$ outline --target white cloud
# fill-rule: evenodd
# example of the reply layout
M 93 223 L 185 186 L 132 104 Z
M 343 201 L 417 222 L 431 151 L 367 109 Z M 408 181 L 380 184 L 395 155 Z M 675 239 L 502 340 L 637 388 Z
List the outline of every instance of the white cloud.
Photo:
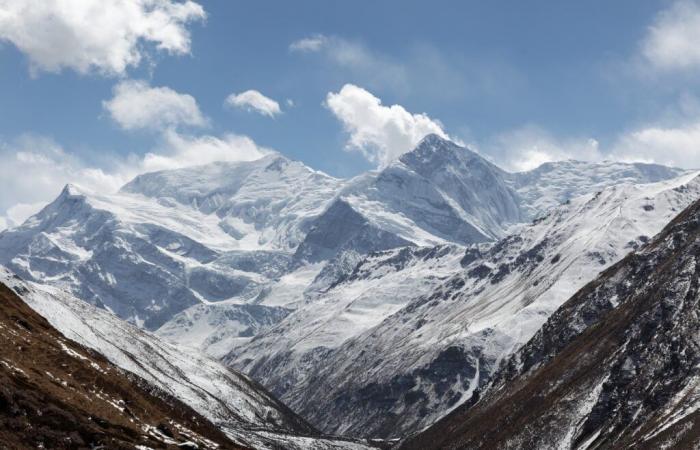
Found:
M 201 112 L 194 97 L 179 93 L 167 87 L 151 87 L 145 81 L 133 80 L 126 80 L 114 86 L 112 99 L 103 102 L 103 107 L 110 115 L 112 119 L 124 129 L 128 130 L 145 129 L 153 129 L 157 130 L 184 125 L 201 127 L 207 125 L 207 120 Z
M 667 9 L 660 12 L 653 23 L 649 28 L 642 45 L 642 53 L 646 60 L 650 62 L 656 69 L 667 70 L 692 69 L 700 66 L 700 21 L 700 5 L 697 1 L 681 0 L 675 2 Z
M 592 138 L 559 138 L 536 126 L 529 125 L 503 133 L 487 141 L 483 146 L 488 155 L 499 165 L 505 169 L 513 171 L 524 171 L 533 169 L 546 162 L 574 159 L 578 160 L 595 161 L 603 159 L 598 141 Z
M 700 117 L 678 125 L 667 126 L 655 124 L 639 127 L 618 134 L 608 147 L 601 149 L 597 140 L 592 138 L 559 138 L 536 126 L 528 126 L 501 134 L 480 145 L 482 151 L 503 168 L 513 171 L 530 170 L 546 162 L 572 159 L 586 161 L 612 160 L 616 161 L 653 163 L 690 169 L 700 169 Z
M 238 94 L 232 94 L 227 97 L 225 103 L 232 107 L 243 108 L 251 111 L 255 111 L 270 118 L 282 113 L 279 103 L 256 90 L 248 90 Z
M 273 150 L 260 147 L 248 137 L 230 134 L 221 137 L 209 136 L 189 136 L 179 134 L 173 130 L 165 130 L 161 144 L 155 150 L 142 156 L 132 155 L 124 159 L 110 161 L 107 167 L 96 167 L 87 163 L 80 158 L 66 151 L 51 139 L 35 136 L 25 136 L 10 144 L 0 145 L 0 177 L 3 181 L 3 187 L 0 191 L 0 229 L 19 224 L 57 196 L 65 184 L 72 183 L 97 193 L 113 193 L 137 174 L 158 170 L 171 169 L 204 164 L 216 161 L 244 161 L 258 159 Z
M 428 134 L 434 133 L 446 138 L 448 137 L 439 122 L 430 118 L 425 114 L 412 114 L 399 105 L 386 106 L 382 105 L 381 100 L 366 90 L 351 84 L 347 84 L 337 93 L 328 93 L 326 101 L 326 105 L 342 123 L 345 129 L 349 134 L 348 149 L 360 151 L 368 160 L 381 166 L 385 166 L 402 154 L 412 149 L 422 138 Z
M 669 127 L 655 126 L 641 127 L 623 134 L 619 137 L 614 145 L 612 154 L 617 159 L 625 161 L 633 161 L 650 162 L 687 168 L 700 168 L 700 121 L 694 121 L 683 125 Z
M 326 36 L 319 34 L 300 39 L 291 43 L 288 49 L 293 52 L 317 52 L 321 50 L 324 46 L 328 44 L 329 40 Z
M 202 6 L 192 1 L 152 0 L 0 0 L 0 39 L 10 42 L 28 56 L 31 72 L 36 73 L 40 71 L 59 72 L 66 67 L 83 74 L 95 71 L 107 75 L 122 75 L 129 66 L 137 66 L 148 54 L 148 47 L 172 54 L 186 54 L 190 52 L 190 35 L 186 27 L 190 22 L 205 19 L 205 13 Z
M 217 161 L 227 161 L 231 162 L 256 160 L 273 151 L 259 146 L 251 139 L 246 136 L 227 134 L 222 137 L 208 136 L 193 136 L 181 135 L 171 130 L 164 133 L 164 142 L 160 151 L 148 153 L 137 163 L 137 171 L 141 173 L 159 170 L 172 169 L 205 164 Z
M 6 213 L 7 219 L 3 218 L 7 226 L 15 226 L 21 224 L 28 218 L 40 211 L 46 204 L 46 202 L 31 203 L 33 204 L 19 203 L 9 208 Z

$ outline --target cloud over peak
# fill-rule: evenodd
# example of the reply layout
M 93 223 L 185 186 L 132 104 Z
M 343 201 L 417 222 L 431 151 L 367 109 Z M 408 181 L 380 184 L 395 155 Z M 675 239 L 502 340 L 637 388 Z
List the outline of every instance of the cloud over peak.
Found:
M 56 72 L 69 68 L 83 74 L 95 71 L 104 75 L 115 76 L 124 74 L 128 67 L 137 66 L 148 54 L 147 46 L 172 54 L 186 54 L 190 52 L 190 34 L 186 26 L 191 22 L 205 19 L 206 15 L 202 6 L 192 1 L 181 2 L 166 0 L 0 0 L 0 41 L 9 41 L 28 57 L 31 71 L 35 74 L 41 71 Z
M 281 114 L 282 111 L 278 102 L 264 95 L 260 92 L 256 90 L 248 90 L 238 94 L 231 94 L 226 99 L 225 104 L 231 107 L 241 108 L 271 117 Z
M 385 166 L 402 154 L 411 150 L 427 135 L 433 133 L 445 138 L 449 138 L 440 123 L 425 114 L 412 114 L 400 105 L 384 106 L 381 100 L 363 88 L 350 84 L 345 84 L 338 93 L 328 93 L 326 100 L 326 105 L 329 109 L 341 122 L 345 130 L 349 135 L 347 149 L 361 152 L 367 159 L 381 167 Z

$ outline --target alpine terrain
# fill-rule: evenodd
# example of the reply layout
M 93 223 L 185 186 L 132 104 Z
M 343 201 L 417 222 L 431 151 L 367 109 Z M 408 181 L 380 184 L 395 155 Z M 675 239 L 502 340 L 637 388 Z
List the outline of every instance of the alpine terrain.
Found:
M 181 0 L 0 0 L 0 435 L 0 450 L 234 450 L 700 450 L 700 0 L 601 2 L 428 2 L 424 0 L 265 2 Z
M 700 200 L 679 215 L 647 244 L 603 272 L 560 307 L 530 341 L 505 362 L 492 381 L 460 408 L 400 447 L 407 449 L 494 448 L 609 448 L 622 449 L 697 448 L 700 443 L 700 325 L 699 319 L 698 262 L 700 255 Z
M 14 275 L 0 268 L 0 282 L 10 287 L 34 310 L 48 319 L 50 323 L 67 337 L 102 355 L 123 371 L 138 376 L 143 386 L 148 386 L 188 406 L 215 425 L 233 441 L 246 447 L 261 449 L 364 449 L 364 445 L 322 437 L 320 433 L 268 393 L 264 388 L 244 375 L 234 372 L 194 350 L 177 347 L 162 341 L 155 336 L 121 320 L 107 311 L 98 309 L 55 288 L 24 281 Z
M 324 437 L 321 433 L 359 438 L 401 438 L 435 422 L 488 384 L 500 364 L 527 342 L 562 303 L 596 275 L 644 243 L 700 194 L 700 183 L 693 172 L 647 164 L 564 162 L 548 163 L 528 172 L 508 173 L 475 152 L 432 134 L 387 167 L 346 180 L 333 178 L 274 152 L 253 161 L 223 162 L 140 175 L 110 196 L 68 184 L 54 201 L 20 226 L 0 232 L 0 263 L 8 269 L 2 279 L 24 292 L 22 297 L 66 336 L 105 355 L 111 362 L 162 389 L 217 425 L 236 443 L 257 448 L 351 448 L 365 443 Z
M 700 178 L 694 173 L 669 181 L 644 185 L 619 185 L 569 201 L 492 246 L 475 245 L 461 250 L 448 246 L 416 249 L 408 248 L 369 255 L 343 271 L 317 291 L 307 293 L 307 303 L 274 328 L 256 337 L 243 350 L 235 350 L 225 359 L 267 385 L 289 405 L 327 432 L 370 436 L 395 437 L 426 426 L 468 398 L 473 391 L 486 383 L 501 361 L 530 339 L 555 309 L 600 272 L 646 242 L 677 214 L 700 196 Z
M 24 449 L 49 448 L 107 448 L 122 449 L 145 448 L 167 448 L 242 449 L 227 438 L 222 432 L 200 415 L 165 392 L 156 389 L 137 377 L 120 369 L 98 354 L 65 337 L 29 307 L 7 286 L 0 284 L 0 340 L 3 350 L 0 360 L 0 442 L 3 448 Z

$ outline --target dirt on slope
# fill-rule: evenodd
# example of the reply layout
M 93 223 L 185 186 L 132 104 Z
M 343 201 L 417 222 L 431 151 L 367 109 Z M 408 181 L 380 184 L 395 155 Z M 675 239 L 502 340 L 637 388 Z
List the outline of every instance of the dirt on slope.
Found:
M 0 283 L 0 449 L 77 449 L 102 448 L 109 449 L 160 448 L 240 449 L 212 424 L 188 407 L 165 393 L 154 388 L 141 379 L 114 366 L 102 356 L 67 339 L 28 306 L 9 288 Z

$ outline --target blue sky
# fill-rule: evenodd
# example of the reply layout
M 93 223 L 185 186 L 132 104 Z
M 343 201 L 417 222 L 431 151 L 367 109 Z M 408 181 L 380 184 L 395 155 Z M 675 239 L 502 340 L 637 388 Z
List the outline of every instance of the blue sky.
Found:
M 636 160 L 700 168 L 700 154 L 694 147 L 700 136 L 700 49 L 700 4 L 693 1 L 435 1 L 279 1 L 71 0 L 59 8 L 57 1 L 0 0 L 0 173 L 9 187 L 0 194 L 0 228 L 17 222 L 57 194 L 62 184 L 70 181 L 108 192 L 133 175 L 146 170 L 183 166 L 219 159 L 251 159 L 271 148 L 334 176 L 349 177 L 392 161 L 427 132 L 437 132 L 473 147 L 507 170 L 529 169 L 544 161 L 569 158 Z

